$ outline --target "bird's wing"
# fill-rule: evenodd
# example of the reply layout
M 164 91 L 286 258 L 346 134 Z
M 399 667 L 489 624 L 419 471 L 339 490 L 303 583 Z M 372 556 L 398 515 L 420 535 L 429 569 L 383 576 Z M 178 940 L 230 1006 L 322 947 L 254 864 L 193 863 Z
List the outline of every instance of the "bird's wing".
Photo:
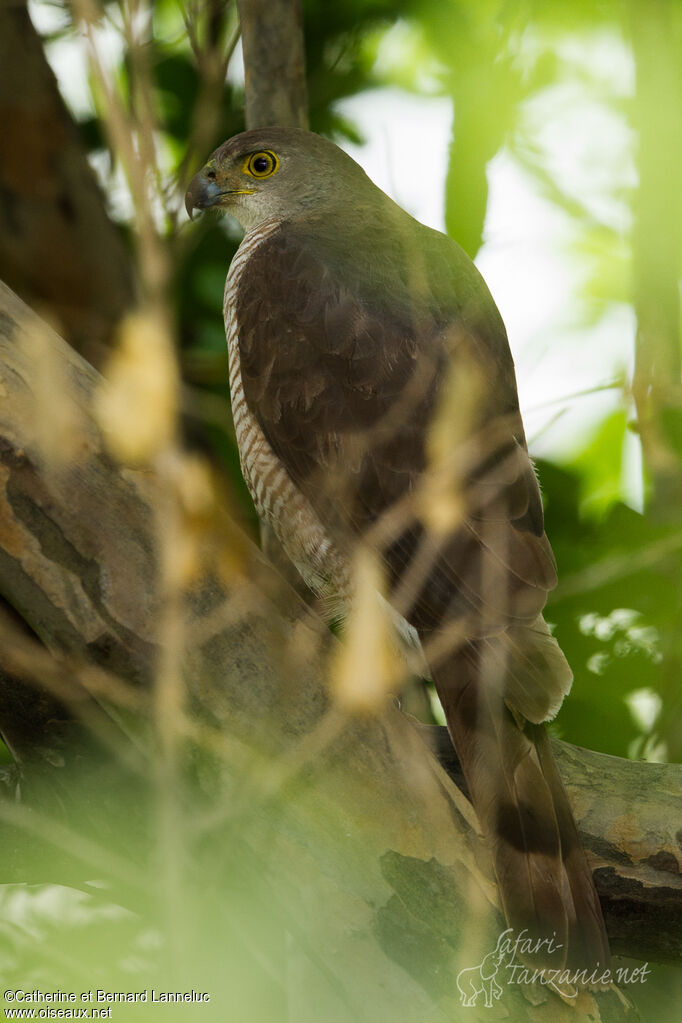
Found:
M 540 496 L 520 420 L 513 364 L 501 318 L 483 281 L 468 257 L 449 239 L 415 223 L 404 235 L 385 225 L 316 225 L 285 224 L 257 247 L 247 263 L 235 302 L 244 396 L 276 455 L 328 528 L 378 536 L 381 524 L 396 520 L 384 532 L 384 552 L 393 593 L 409 584 L 414 591 L 401 608 L 417 628 L 429 630 L 447 621 L 466 619 L 471 634 L 488 634 L 513 623 L 534 621 L 556 581 L 553 557 L 544 533 Z M 426 528 L 450 500 L 456 516 L 445 537 Z M 441 460 L 443 472 L 424 487 L 425 471 Z
M 419 631 L 476 810 L 490 844 L 509 925 L 539 937 L 555 933 L 565 953 L 560 961 L 581 966 L 608 959 L 608 945 L 598 901 L 564 793 L 541 733 L 529 724 L 553 716 L 570 685 L 571 671 L 540 613 L 548 590 L 556 584 L 554 561 L 544 531 L 540 496 L 521 425 L 512 359 L 499 313 L 475 267 L 453 242 L 405 219 L 405 234 L 379 222 L 363 225 L 318 223 L 316 231 L 285 224 L 254 251 L 241 279 L 235 310 L 246 401 L 278 458 L 330 531 L 371 535 L 382 550 L 389 574 L 390 600 Z M 431 470 L 444 466 L 445 492 Z

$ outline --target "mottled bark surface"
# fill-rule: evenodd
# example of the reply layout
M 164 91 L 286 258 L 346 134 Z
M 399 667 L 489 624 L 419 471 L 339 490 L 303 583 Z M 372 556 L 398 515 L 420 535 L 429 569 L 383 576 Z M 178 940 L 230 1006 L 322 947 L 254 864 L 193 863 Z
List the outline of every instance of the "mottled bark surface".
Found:
M 572 804 L 603 908 L 612 950 L 617 953 L 663 962 L 679 962 L 682 940 L 682 766 L 639 763 L 589 751 L 558 740 L 552 740 L 553 752 Z M 446 728 L 423 726 L 422 731 L 442 764 L 459 787 L 465 784 Z
M 430 989 L 423 977 L 414 975 L 416 1020 L 424 1009 L 423 992 L 440 999 L 453 976 L 452 946 L 466 907 L 477 906 L 472 936 L 499 929 L 487 855 L 480 845 L 471 808 L 459 788 L 431 756 L 413 724 L 390 705 L 380 717 L 355 723 L 331 714 L 325 684 L 329 647 L 336 642 L 244 540 L 237 540 L 238 571 L 227 582 L 211 570 L 196 580 L 183 599 L 185 638 L 182 673 L 192 720 L 210 724 L 230 749 L 230 770 L 248 770 L 237 786 L 247 804 L 253 782 L 274 762 L 282 768 L 289 797 L 285 819 L 263 868 L 282 879 L 283 864 L 295 862 L 315 900 L 329 898 L 343 914 L 360 912 L 353 925 L 365 943 L 338 936 L 352 960 L 362 959 L 369 984 L 372 969 L 404 968 L 408 949 L 396 944 L 398 934 L 441 957 L 443 973 Z M 52 670 L 29 636 L 12 645 L 12 624 L 3 623 L 0 667 L 26 681 L 32 671 L 109 748 L 131 732 L 139 738 L 149 726 L 149 687 L 154 671 L 162 610 L 158 601 L 154 526 L 165 497 L 156 476 L 119 467 L 107 456 L 88 408 L 98 377 L 5 288 L 0 294 L 0 547 L 0 590 L 54 655 Z M 662 961 L 677 957 L 682 947 L 679 821 L 682 768 L 625 762 L 556 742 L 555 751 L 588 850 L 615 950 Z M 70 387 L 61 397 L 70 404 L 79 440 L 70 463 L 58 469 L 45 461 L 37 418 L 32 339 L 42 333 L 55 364 L 62 365 Z M 301 899 L 294 875 L 284 878 L 291 892 L 290 913 L 304 925 L 313 908 Z M 457 780 L 450 747 L 436 730 L 440 759 Z M 211 539 L 211 562 L 219 543 L 235 546 L 235 530 Z M 6 699 L 2 729 L 17 727 Z

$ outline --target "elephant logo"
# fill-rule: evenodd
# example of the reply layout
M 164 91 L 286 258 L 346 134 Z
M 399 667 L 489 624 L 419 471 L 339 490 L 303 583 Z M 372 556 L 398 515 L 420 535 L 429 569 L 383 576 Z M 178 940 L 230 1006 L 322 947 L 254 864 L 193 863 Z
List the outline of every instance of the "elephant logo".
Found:
M 460 970 L 456 978 L 461 1003 L 463 1007 L 472 1007 L 476 1005 L 479 996 L 483 993 L 485 1006 L 492 1008 L 495 1000 L 499 1000 L 504 990 L 497 981 L 496 976 L 499 968 L 507 952 L 507 948 L 500 948 L 502 942 L 508 932 L 505 932 L 499 936 L 497 944 L 494 950 L 486 955 L 478 965 Z

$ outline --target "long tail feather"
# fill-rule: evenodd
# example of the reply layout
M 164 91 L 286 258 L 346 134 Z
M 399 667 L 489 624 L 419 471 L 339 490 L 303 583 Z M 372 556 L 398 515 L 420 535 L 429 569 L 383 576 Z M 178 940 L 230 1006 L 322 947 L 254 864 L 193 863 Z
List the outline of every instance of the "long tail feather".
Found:
M 538 940 L 554 938 L 554 947 L 562 946 L 563 952 L 552 956 L 552 964 L 591 969 L 609 962 L 608 944 L 600 906 L 567 798 L 552 756 L 544 727 L 527 722 L 506 705 L 500 685 L 492 685 L 486 677 L 486 642 L 469 643 L 434 671 L 436 687 L 476 812 L 490 843 L 504 911 L 510 926 Z

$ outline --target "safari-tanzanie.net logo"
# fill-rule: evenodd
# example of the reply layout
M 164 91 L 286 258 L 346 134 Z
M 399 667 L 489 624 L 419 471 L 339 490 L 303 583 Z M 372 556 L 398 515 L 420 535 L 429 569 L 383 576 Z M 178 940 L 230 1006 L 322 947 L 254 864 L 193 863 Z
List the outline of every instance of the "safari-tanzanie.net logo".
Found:
M 555 934 L 550 938 L 532 939 L 524 929 L 515 936 L 513 928 L 508 928 L 499 935 L 496 945 L 477 965 L 460 969 L 456 979 L 460 1002 L 465 1007 L 474 1007 L 482 997 L 484 1005 L 491 1008 L 503 996 L 505 988 L 538 984 L 551 988 L 563 998 L 569 1000 L 577 997 L 581 989 L 613 985 L 620 986 L 645 982 L 650 974 L 647 962 L 635 968 L 627 967 L 611 968 L 597 962 L 592 969 L 571 970 L 568 966 L 551 966 L 552 955 L 560 961 L 562 945 L 555 940 Z M 535 967 L 527 965 L 527 960 L 541 955 L 547 960 L 547 965 Z

